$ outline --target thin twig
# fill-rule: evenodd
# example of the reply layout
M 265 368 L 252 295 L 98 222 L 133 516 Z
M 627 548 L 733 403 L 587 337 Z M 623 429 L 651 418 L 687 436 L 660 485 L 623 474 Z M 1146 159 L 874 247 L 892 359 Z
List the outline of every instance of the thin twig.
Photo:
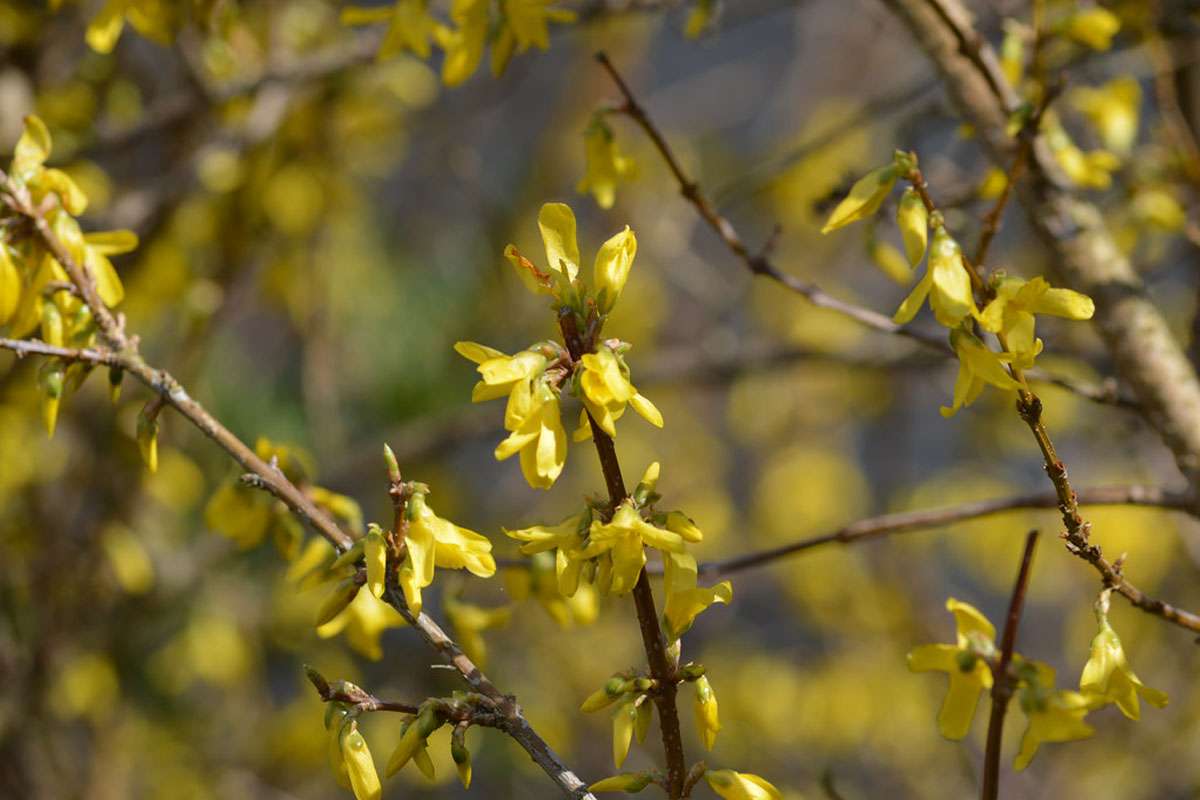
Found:
M 899 512 L 861 519 L 828 533 L 803 539 L 766 550 L 744 554 L 725 560 L 704 563 L 699 566 L 699 573 L 711 577 L 724 576 L 767 565 L 784 558 L 827 544 L 854 544 L 878 538 L 923 530 L 1012 511 L 1057 508 L 1060 501 L 1056 492 L 1038 492 L 972 502 L 943 508 Z M 1154 487 L 1134 485 L 1126 486 L 1098 487 L 1082 490 L 1078 501 L 1085 505 L 1107 506 L 1114 505 L 1162 508 L 1191 513 L 1193 502 L 1191 494 L 1168 492 Z
M 1028 533 L 1017 578 L 1012 593 L 1002 636 L 1001 649 L 997 663 L 993 667 L 993 686 L 991 692 L 992 702 L 986 741 L 984 771 L 981 794 L 982 800 L 997 800 L 999 785 L 999 768 L 1004 720 L 1008 705 L 1015 687 L 1015 683 L 1009 673 L 1016 641 L 1017 632 L 1030 577 L 1032 561 L 1039 534 L 1036 529 Z

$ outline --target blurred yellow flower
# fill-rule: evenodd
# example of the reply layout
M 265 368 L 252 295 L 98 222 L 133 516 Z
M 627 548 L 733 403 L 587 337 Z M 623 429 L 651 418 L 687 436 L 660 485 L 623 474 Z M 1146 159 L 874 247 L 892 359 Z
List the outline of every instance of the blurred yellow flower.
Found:
M 1102 51 L 1110 48 L 1112 39 L 1121 27 L 1120 19 L 1112 12 L 1102 7 L 1089 5 L 1078 9 L 1065 20 L 1062 26 L 1063 33 L 1071 39 L 1092 49 Z
M 1023 687 L 1020 693 L 1020 705 L 1028 720 L 1028 725 L 1021 742 L 1020 750 L 1014 762 L 1014 768 L 1018 771 L 1026 769 L 1042 743 L 1064 742 L 1090 737 L 1095 730 L 1083 720 L 1089 711 L 1095 707 L 1095 700 L 1082 693 L 1070 690 L 1053 690 L 1055 672 L 1053 668 L 1040 662 L 1032 662 L 1036 678 Z
M 1079 87 L 1070 93 L 1071 104 L 1088 118 L 1097 131 L 1101 142 L 1106 149 L 1120 156 L 1127 156 L 1135 144 L 1138 133 L 1141 97 L 1140 84 L 1133 77 L 1121 76 L 1099 87 Z
M 429 14 L 427 0 L 397 0 L 392 7 L 380 6 L 365 7 L 351 6 L 342 8 L 340 18 L 343 25 L 352 26 L 383 23 L 388 23 L 388 29 L 377 52 L 377 59 L 384 60 L 407 50 L 423 60 L 431 55 L 430 41 L 436 26 L 436 20 Z
M 621 154 L 611 128 L 601 119 L 595 119 L 584 132 L 586 172 L 577 185 L 577 191 L 581 193 L 590 192 L 599 206 L 604 209 L 612 208 L 615 200 L 616 187 L 621 181 L 630 179 L 636 174 L 636 168 L 632 159 Z

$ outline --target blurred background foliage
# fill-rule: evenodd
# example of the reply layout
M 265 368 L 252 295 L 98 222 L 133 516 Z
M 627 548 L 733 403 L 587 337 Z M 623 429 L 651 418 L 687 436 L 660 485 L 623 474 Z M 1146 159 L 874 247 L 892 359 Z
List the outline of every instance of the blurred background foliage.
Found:
M 481 71 L 454 89 L 440 84 L 438 54 L 428 63 L 406 54 L 375 64 L 379 30 L 340 27 L 338 6 L 324 0 L 163 3 L 176 36 L 166 45 L 128 28 L 105 56 L 84 44 L 96 3 L 2 2 L 0 6 L 0 150 L 8 153 L 30 111 L 47 120 L 62 165 L 91 196 L 87 229 L 135 228 L 143 246 L 116 262 L 129 294 L 121 307 L 150 362 L 163 364 L 242 438 L 290 444 L 318 485 L 358 500 L 365 521 L 390 519 L 380 443 L 396 448 L 405 476 L 431 484 L 438 512 L 491 537 L 502 556 L 516 553 L 499 529 L 559 519 L 604 485 L 591 451 L 574 445 L 558 492 L 538 494 L 490 453 L 501 432 L 497 408 L 469 405 L 473 370 L 450 349 L 456 339 L 480 339 L 510 352 L 554 332 L 551 315 L 513 279 L 500 254 L 506 241 L 536 253 L 536 208 L 557 199 L 576 207 L 584 252 L 629 222 L 642 243 L 632 277 L 607 331 L 633 343 L 634 381 L 665 413 L 664 431 L 631 420 L 617 442 L 627 474 L 663 462 L 662 493 L 706 531 L 700 557 L 714 559 L 825 532 L 863 516 L 1045 488 L 1038 455 L 1006 397 L 994 392 L 948 422 L 936 410 L 950 395 L 954 365 L 867 330 L 749 276 L 700 222 L 643 136 L 622 118 L 609 119 L 619 146 L 638 166 L 609 211 L 574 190 L 584 172 L 585 130 L 615 92 L 590 55 L 602 47 L 622 69 L 690 169 L 752 242 L 782 225 L 777 262 L 837 295 L 890 313 L 906 292 L 873 267 L 862 229 L 818 235 L 829 199 L 898 146 L 916 150 L 954 229 L 974 230 L 992 179 L 977 146 L 960 126 L 922 55 L 880 5 L 866 0 L 740 0 L 701 32 L 694 3 L 571 3 L 578 22 L 553 28 L 549 50 L 517 56 L 500 79 Z M 321 703 L 303 679 L 302 662 L 396 700 L 448 694 L 458 683 L 379 606 L 317 633 L 310 624 L 322 590 L 306 590 L 287 575 L 305 534 L 262 501 L 224 489 L 236 473 L 226 457 L 171 413 L 163 414 L 158 474 L 142 469 L 133 433 L 143 393 L 130 386 L 114 410 L 99 378 L 65 401 L 56 437 L 47 440 L 36 409 L 35 365 L 0 354 L 0 795 L 16 798 L 328 798 L 344 796 L 327 769 Z M 1058 530 L 1054 511 L 1018 513 L 846 547 L 831 545 L 734 577 L 735 603 L 702 615 L 684 648 L 708 666 L 724 724 L 712 762 L 766 775 L 790 797 L 963 797 L 974 793 L 985 723 L 961 744 L 940 739 L 934 722 L 943 682 L 904 668 L 912 645 L 949 637 L 948 595 L 1001 619 L 1026 529 Z M 1096 196 L 1183 339 L 1189 338 L 1195 303 L 1195 244 L 1186 236 L 1190 187 L 1169 161 L 1149 42 L 1164 36 L 1180 59 L 1173 75 L 1191 112 L 1200 96 L 1197 29 L 1185 2 L 1108 4 L 1125 22 L 1111 49 L 1054 51 L 1074 87 L 1099 87 L 1119 76 L 1141 87 L 1134 146 Z M 455 620 L 454 602 L 512 609 L 508 624 L 484 632 L 489 672 L 585 780 L 610 774 L 607 715 L 581 716 L 577 704 L 613 672 L 643 661 L 629 600 L 541 604 L 525 573 L 487 580 L 444 578 L 426 602 L 436 618 Z M 1113 618 L 1142 677 L 1173 699 L 1133 729 L 1112 708 L 1099 715 L 1094 739 L 1047 749 L 1024 774 L 1005 778 L 1009 797 L 1195 798 L 1200 782 L 1200 654 L 1187 635 L 1116 603 Z M 1046 417 L 1078 485 L 1180 482 L 1167 451 L 1135 414 L 1046 387 Z M 1199 607 L 1200 540 L 1194 520 L 1150 509 L 1089 509 L 1097 538 L 1149 593 Z M 1047 537 L 1038 555 L 1019 649 L 1073 678 L 1087 658 L 1096 576 Z M 517 747 L 498 733 L 471 731 L 479 798 L 551 797 L 554 791 Z M 1112 371 L 1090 326 L 1046 324 L 1047 368 L 1095 381 Z M 1018 213 L 1011 213 L 996 251 L 1007 269 L 1029 277 L 1051 267 Z M 444 745 L 434 747 L 436 785 L 408 770 L 385 787 L 386 797 L 463 797 Z M 1105 145 L 1084 99 L 1059 106 L 1064 127 L 1088 148 Z M 975 2 L 981 28 L 997 43 L 1024 2 Z M 363 726 L 376 755 L 389 752 L 400 726 L 375 714 Z M 636 748 L 628 767 L 653 766 L 657 748 Z

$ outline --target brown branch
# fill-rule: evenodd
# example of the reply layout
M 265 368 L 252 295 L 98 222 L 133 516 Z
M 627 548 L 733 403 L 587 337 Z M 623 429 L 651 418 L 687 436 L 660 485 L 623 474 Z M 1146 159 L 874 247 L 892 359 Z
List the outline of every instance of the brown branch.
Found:
M 109 351 L 93 348 L 68 348 L 56 346 L 37 340 L 19 340 L 0 337 L 0 348 L 15 353 L 18 358 L 33 355 L 59 358 L 69 362 L 80 362 L 102 366 L 118 366 L 118 358 Z
M 170 374 L 147 364 L 137 351 L 135 339 L 126 335 L 122 324 L 102 302 L 90 273 L 74 259 L 54 233 L 41 210 L 33 205 L 28 194 L 12 183 L 7 182 L 3 202 L 31 221 L 39 241 L 64 269 L 91 310 L 108 351 L 109 365 L 119 367 L 139 380 L 230 455 L 253 476 L 252 484 L 271 493 L 340 551 L 348 549 L 354 540 L 281 472 L 265 462 L 189 395 Z M 584 784 L 559 758 L 523 717 L 514 698 L 504 695 L 493 685 L 432 618 L 425 614 L 414 615 L 405 605 L 402 594 L 393 583 L 385 595 L 389 602 L 439 655 L 459 672 L 467 683 L 477 691 L 503 704 L 505 716 L 504 729 L 552 779 L 567 797 L 595 800 Z M 71 351 L 76 355 L 92 351 Z
M 1008 705 L 1015 688 L 1015 683 L 1009 673 L 1016 641 L 1017 632 L 1030 577 L 1032 561 L 1039 535 L 1037 530 L 1031 530 L 1027 536 L 1020 566 L 1011 597 L 1002 638 L 1000 655 L 997 662 L 993 667 L 993 686 L 991 692 L 992 703 L 987 733 L 983 779 L 981 793 L 982 800 L 997 800 L 999 788 L 999 768 L 1004 720 Z
M 971 502 L 943 508 L 899 512 L 861 519 L 828 533 L 798 540 L 775 548 L 744 554 L 725 560 L 702 563 L 698 572 L 709 577 L 726 576 L 746 570 L 768 565 L 778 560 L 827 544 L 853 544 L 884 537 L 928 529 L 1017 510 L 1051 509 L 1058 508 L 1059 498 L 1056 492 L 1038 492 Z M 1155 487 L 1133 485 L 1092 488 L 1081 490 L 1077 498 L 1082 505 L 1153 507 L 1193 513 L 1193 500 L 1190 494 L 1169 492 Z
M 771 260 L 767 249 L 754 253 L 747 247 L 730 221 L 720 214 L 696 182 L 688 177 L 661 131 L 638 102 L 627 83 L 605 54 L 596 53 L 596 59 L 606 71 L 623 97 L 623 104 L 616 109 L 635 122 L 652 142 L 678 183 L 682 195 L 735 256 L 740 259 L 752 274 L 764 276 L 805 298 L 815 306 L 834 311 L 876 331 L 903 337 L 940 353 L 947 358 L 955 358 L 952 351 L 942 335 L 897 324 L 889 317 L 873 310 L 852 304 L 830 295 L 815 284 L 784 272 Z M 1131 402 L 1110 391 L 1090 386 L 1077 384 L 1073 381 L 1039 372 L 1038 377 L 1095 402 L 1126 406 Z
M 316 670 L 306 665 L 305 674 L 324 702 L 339 702 L 349 704 L 361 710 L 370 712 L 379 711 L 390 711 L 415 715 L 420 711 L 418 706 L 397 702 L 383 700 L 355 685 L 344 682 L 330 683 Z
M 644 566 L 632 591 L 641 634 L 651 676 L 656 681 L 657 689 L 653 696 L 659 714 L 660 728 L 667 764 L 666 789 L 670 800 L 683 797 L 687 768 L 679 722 L 676 698 L 679 679 L 676 667 L 667 653 L 667 644 L 660 626 L 647 570 Z M 613 512 L 628 497 L 613 440 L 588 412 L 589 425 L 609 494 Z M 594 341 L 584 342 L 578 330 L 574 311 L 564 307 L 559 314 L 559 324 L 571 359 L 576 362 L 594 349 Z

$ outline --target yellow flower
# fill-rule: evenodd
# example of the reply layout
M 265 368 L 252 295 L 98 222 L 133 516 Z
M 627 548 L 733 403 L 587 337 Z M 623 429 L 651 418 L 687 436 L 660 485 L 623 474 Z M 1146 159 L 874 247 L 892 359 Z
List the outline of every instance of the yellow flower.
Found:
M 548 22 L 567 23 L 575 21 L 576 17 L 573 11 L 552 7 L 556 0 L 503 0 L 505 19 L 517 46 L 518 52 L 523 52 L 531 46 L 544 50 L 549 47 Z
M 599 520 L 592 521 L 585 547 L 577 553 L 577 557 L 587 559 L 607 553 L 611 559 L 611 573 L 601 585 L 607 584 L 606 591 L 620 596 L 631 591 L 645 562 L 644 544 L 665 552 L 682 552 L 685 545 L 682 537 L 678 534 L 652 525 L 643 519 L 631 500 L 627 500 L 619 505 L 610 521 L 606 523 Z
M 958 244 L 947 232 L 943 226 L 937 226 L 929 251 L 929 256 L 925 275 L 901 305 L 894 316 L 894 321 L 900 324 L 911 322 L 927 298 L 938 322 L 947 328 L 955 328 L 965 317 L 977 315 L 970 277 L 962 260 L 961 250 Z
M 382 795 L 381 785 L 371 753 L 354 720 L 350 719 L 342 725 L 339 735 L 339 746 L 352 789 L 357 800 L 379 800 Z
M 1069 94 L 1072 105 L 1087 117 L 1099 134 L 1100 140 L 1106 149 L 1121 156 L 1128 155 L 1136 141 L 1138 132 L 1141 91 L 1139 83 L 1131 77 L 1119 77 L 1098 88 L 1082 87 L 1074 90 Z
M 901 232 L 908 260 L 912 267 L 918 266 L 923 259 L 926 251 L 928 231 L 928 212 L 919 194 L 910 186 L 903 193 L 897 209 L 897 224 Z
M 592 784 L 587 789 L 592 792 L 615 792 L 636 793 L 647 787 L 653 780 L 652 775 L 644 773 L 625 773 L 605 778 Z
M 1047 144 L 1063 172 L 1075 183 L 1082 187 L 1098 189 L 1108 188 L 1111 183 L 1111 173 L 1120 166 L 1120 158 L 1107 150 L 1082 151 L 1054 116 L 1048 112 L 1043 122 L 1042 131 Z
M 697 728 L 706 750 L 712 750 L 720 728 L 717 699 L 706 676 L 702 676 L 694 682 L 695 695 L 694 700 L 694 710 Z
M 1137 720 L 1140 716 L 1139 695 L 1154 706 L 1161 708 L 1167 704 L 1168 698 L 1164 692 L 1145 686 L 1129 665 L 1121 642 L 1108 621 L 1107 614 L 1098 609 L 1099 631 L 1091 642 L 1091 655 L 1083 670 L 1080 681 L 1080 692 L 1101 699 L 1105 703 L 1115 703 L 1124 715 L 1130 719 Z M 1101 604 L 1106 607 L 1108 598 L 1102 598 Z
M 582 567 L 585 559 L 578 557 L 577 552 L 583 545 L 584 535 L 590 526 L 591 520 L 590 511 L 568 517 L 555 526 L 535 526 L 524 529 L 513 530 L 503 529 L 506 535 L 523 543 L 520 548 L 522 553 L 532 555 L 554 550 L 554 558 L 557 593 L 564 597 L 574 597 L 579 587 Z
M 475 72 L 482 58 L 488 35 L 489 23 L 489 0 L 454 0 L 449 15 L 458 28 L 454 29 L 439 25 L 434 32 L 435 39 L 445 52 L 442 69 L 442 78 L 445 85 L 454 86 L 462 83 Z
M 7 244 L 0 242 L 0 327 L 5 326 L 14 315 L 20 303 L 22 285 L 21 276 L 13 256 Z
M 1004 365 L 1012 361 L 1014 357 L 1011 353 L 993 351 L 971 333 L 962 328 L 951 331 L 950 339 L 952 347 L 959 360 L 959 368 L 954 387 L 953 404 L 949 407 L 943 406 L 940 410 L 942 416 L 948 418 L 956 414 L 959 409 L 973 403 L 988 384 L 1003 390 L 1016 390 L 1022 386 L 1009 374 Z
M 612 130 L 601 119 L 596 119 L 589 125 L 584 134 L 586 171 L 584 176 L 577 185 L 577 192 L 591 192 L 596 202 L 601 208 L 608 209 L 614 205 L 616 187 L 620 181 L 632 178 L 636 172 L 633 160 L 620 154 Z
M 869 258 L 886 276 L 901 286 L 907 286 L 911 282 L 913 270 L 906 256 L 890 243 L 871 236 L 867 240 L 867 249 Z
M 416 718 L 405 723 L 402 729 L 401 740 L 391 756 L 385 768 L 385 776 L 392 776 L 412 760 L 427 777 L 433 778 L 433 768 L 426 750 L 428 737 L 443 725 L 444 721 L 433 705 L 424 704 Z
M 703 774 L 711 789 L 725 800 L 782 800 L 782 794 L 774 785 L 757 775 L 737 772 L 728 769 L 714 770 L 710 769 Z
M 1112 37 L 1118 32 L 1121 26 L 1120 18 L 1106 9 L 1096 6 L 1089 6 L 1078 10 L 1066 19 L 1062 29 L 1064 34 L 1079 43 L 1098 51 L 1108 50 L 1111 46 Z
M 316 632 L 320 638 L 330 638 L 344 633 L 347 644 L 356 651 L 370 660 L 377 661 L 382 658 L 381 635 L 386 629 L 402 627 L 407 624 L 403 617 L 393 607 L 374 596 L 371 592 L 357 591 L 352 601 L 339 613 L 326 623 L 317 627 Z
M 398 0 L 392 7 L 381 6 L 369 7 L 348 6 L 341 10 L 341 24 L 349 26 L 388 23 L 388 29 L 376 55 L 379 60 L 384 60 L 407 50 L 422 59 L 428 58 L 431 53 L 430 41 L 436 27 L 436 20 L 428 13 L 427 0 Z
M 962 739 L 967 733 L 974 715 L 980 693 L 991 688 L 993 683 L 992 671 L 981 656 L 994 651 L 995 628 L 975 607 L 950 597 L 945 607 L 954 614 L 956 622 L 956 643 L 925 645 L 916 648 L 908 654 L 909 669 L 916 672 L 943 671 L 949 675 L 949 689 L 938 717 L 939 730 L 944 737 L 955 740 Z
M 567 453 L 567 438 L 561 422 L 558 394 L 545 380 L 528 379 L 517 383 L 510 394 L 505 416 L 505 427 L 511 434 L 495 448 L 496 460 L 504 460 L 519 452 L 521 470 L 528 484 L 534 488 L 549 489 L 561 474 Z
M 594 265 L 594 288 L 597 304 L 601 313 L 606 314 L 611 310 L 619 298 L 626 282 L 636 254 L 637 246 L 636 238 L 627 224 L 624 230 L 607 240 L 598 251 Z
M 697 587 L 698 568 L 695 558 L 688 552 L 663 552 L 666 602 L 663 613 L 664 631 L 669 642 L 675 642 L 691 628 L 696 617 L 714 603 L 728 604 L 732 599 L 732 586 L 730 581 L 722 581 L 711 587 Z
M 1095 705 L 1095 700 L 1073 690 L 1054 690 L 1055 670 L 1042 662 L 1033 662 L 1036 677 L 1022 688 L 1020 695 L 1020 705 L 1028 720 L 1028 725 L 1021 742 L 1020 750 L 1014 762 L 1014 768 L 1019 772 L 1027 767 L 1043 742 L 1063 742 L 1091 737 L 1095 730 L 1083 720 L 1086 715 Z
M 1042 349 L 1042 341 L 1035 337 L 1035 314 L 1045 314 L 1075 320 L 1089 320 L 1094 312 L 1094 302 L 1087 296 L 1069 289 L 1053 288 L 1040 276 L 1027 281 L 1020 278 L 1005 276 L 995 286 L 996 295 L 985 308 L 979 318 L 982 325 L 988 331 L 1004 335 L 1006 344 L 1018 367 L 1029 367 Z
M 453 346 L 459 354 L 479 365 L 477 369 L 483 379 L 474 386 L 472 393 L 472 402 L 481 402 L 509 395 L 517 384 L 540 375 L 546 368 L 548 361 L 545 355 L 537 352 L 526 350 L 511 356 L 476 342 L 460 341 Z
M 619 769 L 627 757 L 638 720 L 638 711 L 637 698 L 633 697 L 618 707 L 613 716 L 613 734 L 612 743 L 614 764 Z
M 530 289 L 536 293 L 554 295 L 573 282 L 578 274 L 580 258 L 576 235 L 576 219 L 570 207 L 562 203 L 547 203 L 539 210 L 538 225 L 544 244 L 549 272 L 542 272 L 528 259 L 521 255 L 514 245 L 510 244 L 506 247 L 504 254 Z
M 848 194 L 833 211 L 821 231 L 824 234 L 868 217 L 876 212 L 890 193 L 898 177 L 898 170 L 894 164 L 889 164 L 872 171 L 855 183 Z
M 582 401 L 587 411 L 602 429 L 610 436 L 616 436 L 615 421 L 624 413 L 626 405 L 632 405 L 635 411 L 652 424 L 661 428 L 664 423 L 661 414 L 651 401 L 639 394 L 629 379 L 629 371 L 622 358 L 605 345 L 601 345 L 596 353 L 585 354 L 581 360 L 580 387 L 582 391 Z M 590 429 L 582 426 L 575 436 L 577 441 L 590 437 Z
M 108 0 L 88 25 L 85 38 L 89 46 L 98 53 L 111 53 L 127 21 L 140 34 L 162 45 L 170 44 L 172 36 L 172 10 L 170 5 L 163 0 Z
M 406 514 L 409 523 L 405 534 L 406 556 L 399 569 L 398 580 L 404 592 L 406 601 L 413 614 L 420 614 L 422 606 L 421 590 L 432 583 L 436 566 L 454 569 L 465 569 L 480 577 L 491 577 L 495 571 L 495 562 L 490 553 L 492 544 L 483 536 L 437 516 L 426 504 L 424 492 L 417 492 L 409 499 Z
M 481 669 L 485 669 L 487 665 L 487 650 L 486 643 L 482 635 L 487 630 L 507 625 L 511 618 L 512 607 L 486 608 L 463 601 L 454 596 L 447 596 L 444 603 L 444 610 L 447 618 L 454 631 L 456 640 L 470 659 Z

